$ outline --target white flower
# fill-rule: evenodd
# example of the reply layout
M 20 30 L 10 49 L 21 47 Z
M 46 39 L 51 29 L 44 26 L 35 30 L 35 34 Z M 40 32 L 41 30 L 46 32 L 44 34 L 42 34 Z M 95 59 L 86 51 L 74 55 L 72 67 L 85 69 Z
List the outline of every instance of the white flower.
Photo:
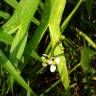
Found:
M 48 58 L 48 55 L 47 54 L 43 54 L 42 53 L 43 57 Z
M 60 58 L 57 57 L 55 60 L 56 64 L 59 64 L 60 62 Z
M 49 58 L 47 54 L 41 54 L 44 55 L 40 58 L 42 58 L 42 63 L 43 61 L 42 65 L 43 67 L 47 67 L 49 65 L 50 66 L 50 70 L 51 72 L 55 72 L 56 68 L 56 64 L 57 66 L 60 62 L 60 58 L 56 57 L 53 57 Z
M 47 64 L 46 63 L 42 63 L 43 68 L 44 67 L 47 67 Z
M 53 72 L 55 72 L 56 68 L 56 66 L 52 64 L 50 67 L 50 71 Z
M 50 65 L 54 62 L 51 60 L 49 60 L 48 63 Z

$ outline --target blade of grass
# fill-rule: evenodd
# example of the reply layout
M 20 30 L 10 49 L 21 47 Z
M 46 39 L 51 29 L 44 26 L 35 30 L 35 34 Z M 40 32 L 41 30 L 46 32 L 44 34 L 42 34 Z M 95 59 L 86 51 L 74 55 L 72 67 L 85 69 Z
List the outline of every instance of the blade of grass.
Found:
M 39 20 L 34 17 L 32 17 L 31 21 L 38 26 L 39 26 L 40 22 Z
M 12 0 L 5 0 L 6 3 L 8 3 L 9 5 L 12 6 L 13 8 L 16 9 L 18 5 L 19 6 L 19 3 L 15 0 L 12 1 Z M 39 55 L 36 54 L 36 52 L 32 52 L 31 56 L 33 56 L 35 58 L 39 60 L 40 60 L 40 58 Z M 32 17 L 32 20 L 35 24 L 39 25 L 41 23 L 36 18 Z M 9 22 L 9 25 L 10 25 L 10 22 Z M 4 27 L 3 29 L 5 28 L 5 29 L 7 29 Z M 11 28 L 8 28 L 11 29 Z M 19 25 L 19 24 L 18 24 Z M 11 26 L 10 27 L 11 27 Z
M 86 6 L 88 13 L 89 16 L 93 15 L 92 14 L 92 8 L 93 0 L 86 0 Z
M 5 2 L 9 4 L 9 5 L 15 9 L 16 9 L 19 4 L 16 0 L 5 0 Z M 40 23 L 39 20 L 34 17 L 32 17 L 32 22 L 37 25 L 41 24 Z M 42 6 L 43 6 L 43 5 L 42 4 Z
M 9 34 L 11 34 L 15 33 L 18 28 L 18 21 L 16 17 L 15 18 L 11 18 L 1 27 L 3 30 L 5 32 Z
M 2 29 L 0 29 L 0 41 L 6 44 L 11 45 L 13 40 L 13 36 L 10 35 L 2 31 Z
M 10 18 L 10 14 L 1 10 L 0 11 L 0 19 L 2 16 L 3 19 L 8 20 Z
M 26 11 L 24 12 L 25 9 L 23 7 L 22 4 L 24 4 L 25 0 L 23 1 L 22 0 L 20 1 L 20 4 L 17 5 L 16 9 L 18 9 L 18 10 L 15 10 L 15 12 L 14 13 L 13 16 L 10 18 L 10 20 L 8 20 L 8 22 L 6 22 L 2 27 L 3 28 L 4 32 L 8 33 L 8 34 L 13 34 L 14 32 L 16 32 L 17 29 L 17 30 L 22 20 L 24 21 L 25 16 L 26 17 L 27 14 L 28 8 L 26 7 L 27 8 Z M 34 17 L 32 16 L 31 19 Z M 23 11 L 21 12 L 22 9 Z M 35 0 L 34 2 L 36 2 Z M 26 2 L 26 4 L 28 3 Z M 34 6 L 34 4 L 32 4 Z M 37 0 L 40 1 L 40 0 Z M 26 6 L 26 5 L 23 5 Z M 31 7 L 30 8 L 32 9 Z M 31 13 L 32 14 L 33 12 Z M 24 14 L 24 13 L 26 13 Z M 28 1 L 28 0 L 27 0 Z M 33 1 L 32 1 L 33 2 Z M 38 3 L 38 2 L 37 3 Z M 35 7 L 34 7 L 35 8 Z M 34 9 L 35 10 L 35 9 Z M 31 10 L 30 10 L 31 11 Z M 23 13 L 22 12 L 23 12 Z M 25 14 L 26 14 L 26 15 Z M 27 18 L 28 18 L 28 17 Z M 26 22 L 26 21 L 25 22 Z
M 56 0 L 54 1 L 52 0 L 51 1 L 51 14 L 49 24 L 50 35 L 51 39 L 52 47 L 53 49 L 54 47 L 57 43 L 58 41 L 59 43 L 60 33 L 60 25 L 62 14 L 66 4 L 66 0 L 58 0 L 60 1 Z M 70 96 L 70 86 L 69 85 L 70 81 L 68 77 L 68 72 L 66 64 L 66 60 L 64 55 L 63 55 L 59 57 L 60 59 L 60 64 L 57 65 L 59 73 L 60 76 L 64 87 L 66 91 L 66 96 Z M 61 43 L 59 44 L 58 44 L 54 51 L 54 55 L 58 55 L 64 53 L 64 51 L 62 49 L 63 47 Z
M 23 22 L 20 22 L 18 31 L 17 32 L 12 44 L 10 52 L 10 59 L 13 65 L 14 63 L 17 67 L 18 63 L 18 62 L 22 55 L 26 44 L 28 33 L 29 23 L 30 25 L 31 19 L 35 13 L 36 10 L 39 4 L 39 1 L 41 0 L 34 0 L 36 1 L 32 0 L 22 0 L 24 1 L 20 1 L 19 5 L 14 13 L 13 17 L 14 16 L 15 16 L 19 14 L 20 14 L 19 17 L 19 19 Z M 18 13 L 19 12 L 21 13 Z
M 4 1 L 15 9 L 17 8 L 18 2 L 17 0 L 4 0 Z
M 20 10 L 21 9 L 17 10 L 17 12 L 18 14 L 14 14 L 2 27 L 3 31 L 9 34 L 13 34 L 15 31 L 16 33 L 16 31 L 18 28 L 19 24 L 21 21 L 20 22 L 19 18 L 21 14 L 19 13 L 21 13 Z M 14 3 L 13 0 L 8 0 L 8 1 L 10 4 L 11 6 L 12 2 Z M 17 3 L 15 3 L 16 5 L 13 4 L 15 8 L 15 5 L 17 9 L 18 7 Z M 16 2 L 18 1 L 14 0 Z M 16 11 L 14 12 L 15 13 L 16 13 Z M 20 7 L 19 6 L 19 8 L 20 8 Z
M 37 96 L 28 85 L 20 75 L 18 72 L 7 58 L 1 49 L 0 50 L 0 66 L 3 66 L 4 68 L 5 69 L 11 74 L 20 85 L 26 89 L 26 91 L 30 91 L 32 95 L 33 96 Z
M 87 35 L 77 28 L 76 29 L 76 30 L 80 36 L 84 37 L 85 39 L 89 44 L 90 45 L 94 48 L 96 49 L 96 45 L 92 40 L 91 38 L 87 36 Z M 75 28 L 74 27 L 74 29 L 75 29 Z
M 77 10 L 81 4 L 83 0 L 79 0 L 77 4 L 73 10 L 68 16 L 62 24 L 61 27 L 61 33 L 63 33 L 63 32 L 67 26 L 70 20 Z
M 6 44 L 11 45 L 14 37 L 2 31 L 2 29 L 0 29 L 0 42 L 2 42 Z M 41 57 L 34 51 L 33 50 L 31 56 L 36 59 L 40 61 L 41 63 Z
M 18 5 L 18 6 L 15 11 L 11 20 L 16 17 L 18 21 L 17 24 L 18 22 L 18 29 L 13 41 L 11 46 L 9 58 L 13 65 L 14 64 L 16 68 L 18 65 L 18 63 L 24 51 L 25 46 L 27 41 L 28 31 L 29 26 L 31 21 L 31 19 L 34 15 L 37 8 L 39 4 L 39 1 L 41 0 L 34 0 L 36 1 L 32 0 L 23 0 L 23 1 L 21 0 Z M 14 79 L 12 76 L 12 75 L 10 76 L 11 84 L 10 82 L 11 89 L 13 89 Z
M 90 49 L 85 46 L 81 49 L 81 58 L 80 63 L 82 68 L 85 73 L 90 73 L 91 71 L 90 59 L 91 57 L 94 53 L 94 51 Z
M 37 47 L 40 42 L 40 41 L 42 38 L 47 29 L 49 21 L 50 13 L 50 0 L 46 0 L 43 13 L 42 16 L 40 24 L 37 29 L 35 33 L 33 34 L 32 38 L 27 46 L 26 50 L 25 50 L 27 54 L 31 54 L 33 50 L 34 51 L 35 51 Z
M 13 0 L 13 1 L 12 0 L 5 0 L 6 3 L 8 3 L 9 5 L 12 6 L 15 10 L 19 4 L 16 0 Z M 40 23 L 36 18 L 32 17 L 32 20 L 35 24 L 39 25 Z M 33 54 L 31 54 L 33 57 L 36 56 L 35 58 L 40 60 L 39 54 L 38 56 L 38 59 L 37 56 L 35 52 L 32 52 Z M 9 23 L 10 23 L 10 22 Z M 19 24 L 18 24 L 19 25 Z M 10 26 L 11 27 L 11 26 Z M 9 28 L 10 29 L 10 28 Z M 34 55 L 35 54 L 35 55 Z
M 40 7 L 43 11 L 44 5 L 42 1 L 40 1 L 40 2 Z
M 25 52 L 24 57 L 26 58 L 25 61 L 24 65 L 21 67 L 18 66 L 20 70 L 22 70 L 29 60 L 30 58 L 30 56 L 32 56 L 34 52 L 38 46 L 38 45 L 40 42 L 43 36 L 47 29 L 49 21 L 50 13 L 50 0 L 46 0 L 45 4 L 44 5 L 44 9 L 42 15 L 41 21 L 40 24 L 37 29 L 34 33 L 32 38 L 28 44 L 25 49 Z M 37 56 L 36 58 L 38 58 Z
M 40 61 L 41 62 L 42 61 L 40 56 L 34 51 L 33 50 L 31 56 L 36 59 Z

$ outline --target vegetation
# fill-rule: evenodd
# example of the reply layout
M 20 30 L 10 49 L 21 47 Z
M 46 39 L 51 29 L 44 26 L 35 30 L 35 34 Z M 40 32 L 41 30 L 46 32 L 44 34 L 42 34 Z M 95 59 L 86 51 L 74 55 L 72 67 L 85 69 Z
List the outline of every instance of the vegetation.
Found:
M 96 96 L 96 39 L 96 17 L 95 19 L 96 14 L 95 10 L 96 10 L 96 0 L 1 0 L 0 3 L 0 96 Z

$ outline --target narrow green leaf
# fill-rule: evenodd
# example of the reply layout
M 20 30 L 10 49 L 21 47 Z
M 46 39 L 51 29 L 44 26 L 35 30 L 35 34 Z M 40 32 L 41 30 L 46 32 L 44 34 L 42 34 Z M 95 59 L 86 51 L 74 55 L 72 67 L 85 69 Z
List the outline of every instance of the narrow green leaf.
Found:
M 49 25 L 50 34 L 52 46 L 53 49 L 55 45 L 59 42 L 60 34 L 60 24 L 62 16 L 62 14 L 66 4 L 66 0 L 61 0 L 57 1 L 59 0 L 53 0 L 55 1 L 51 0 L 51 13 Z M 57 56 L 55 55 L 60 55 L 59 58 L 60 58 L 60 64 L 57 65 L 59 73 L 60 76 L 65 89 L 67 93 L 66 92 L 66 96 L 70 96 L 70 86 L 69 85 L 70 81 L 68 77 L 68 73 L 67 69 L 65 56 L 64 56 L 64 51 L 62 49 L 63 47 L 61 43 L 59 44 L 58 44 L 54 51 L 54 55 Z M 63 55 L 62 55 L 59 54 L 63 54 Z
M 14 8 L 15 9 L 16 9 L 18 4 L 17 0 L 4 0 L 4 1 Z
M 33 96 L 37 96 L 28 85 L 20 75 L 19 73 L 14 67 L 11 63 L 7 58 L 1 49 L 0 50 L 0 67 L 2 65 L 15 79 L 20 85 L 26 89 L 26 91 L 30 91 L 32 95 Z
M 76 29 L 76 30 L 80 36 L 84 37 L 85 39 L 89 44 L 90 45 L 94 48 L 96 49 L 96 45 L 94 41 L 93 43 L 93 40 L 80 30 L 77 28 Z
M 40 61 L 42 61 L 40 56 L 34 51 L 33 50 L 31 56 L 36 59 Z
M 50 7 L 52 7 L 50 6 L 51 3 L 50 3 L 50 0 L 46 0 L 45 4 L 44 4 L 44 10 L 43 11 L 40 24 L 37 29 L 34 33 L 32 38 L 26 47 L 25 49 L 25 53 L 24 56 L 26 59 L 25 59 L 25 63 L 24 63 L 23 68 L 20 67 L 20 69 L 22 70 L 29 60 L 30 58 L 30 56 L 34 55 L 33 53 L 34 53 L 35 50 L 36 50 L 36 48 L 38 47 L 38 45 L 40 42 L 44 34 L 46 31 L 48 26 L 48 23 L 49 23 L 49 17 L 50 17 Z M 37 57 L 35 57 L 36 59 Z M 35 54 L 36 55 L 36 54 Z
M 81 59 L 80 63 L 82 68 L 85 73 L 90 73 L 91 71 L 90 61 L 91 57 L 94 53 L 94 51 L 86 47 L 83 47 L 81 51 Z
M 18 63 L 24 51 L 25 46 L 27 41 L 28 34 L 28 30 L 31 20 L 32 19 L 39 4 L 40 0 L 34 0 L 36 1 L 32 0 L 23 0 L 23 1 L 21 0 L 18 5 L 18 6 L 15 11 L 11 20 L 15 18 L 17 18 L 18 22 L 16 22 L 18 25 L 18 29 L 14 39 L 11 46 L 10 53 L 10 57 L 9 55 L 10 60 L 12 63 L 13 64 L 17 67 L 18 65 Z M 14 79 L 11 74 L 10 78 L 11 80 L 11 88 L 13 87 Z M 11 22 L 10 20 L 9 24 Z M 9 34 L 11 34 L 10 32 Z M 11 79 L 12 77 L 13 79 Z
M 43 11 L 44 5 L 42 1 L 40 1 L 40 2 L 40 7 Z
M 0 19 L 1 17 L 4 18 L 6 20 L 10 18 L 10 14 L 6 12 L 0 10 Z
M 86 6 L 88 13 L 89 16 L 93 15 L 92 14 L 92 8 L 93 0 L 85 0 L 86 2 Z
M 46 0 L 43 13 L 42 16 L 40 24 L 37 29 L 35 33 L 33 34 L 32 38 L 27 46 L 26 50 L 25 50 L 27 54 L 31 54 L 32 52 L 32 51 L 36 50 L 36 49 L 42 38 L 47 29 L 49 21 L 50 13 L 50 0 Z
M 6 44 L 12 44 L 13 38 L 14 37 L 10 35 L 2 31 L 4 30 L 0 29 L 0 41 Z
M 21 12 L 21 7 L 17 6 L 16 9 L 19 9 L 15 11 L 13 15 L 2 27 L 2 28 L 4 31 L 5 32 L 9 34 L 14 34 L 12 33 L 16 32 L 16 30 L 17 30 L 19 25 L 21 21 L 20 18 L 21 13 L 20 10 Z M 17 11 L 17 12 L 16 13 L 16 11 Z
M 40 22 L 39 20 L 34 17 L 33 16 L 32 21 L 33 23 L 39 26 Z
M 10 18 L 2 27 L 2 28 L 4 31 L 5 32 L 9 34 L 11 34 L 15 32 L 16 32 L 16 31 L 18 28 L 18 22 L 17 18 Z
M 27 39 L 28 33 L 29 23 L 30 25 L 31 19 L 35 13 L 36 10 L 39 4 L 39 1 L 41 0 L 34 0 L 36 1 L 32 0 L 22 0 L 24 1 L 20 1 L 19 5 L 15 12 L 14 11 L 14 15 L 12 16 L 17 16 L 15 15 L 19 14 L 21 15 L 17 18 L 23 22 L 19 22 L 19 28 L 13 41 L 10 52 L 10 59 L 13 65 L 14 63 L 17 67 L 18 64 L 18 60 L 19 61 L 22 55 L 23 54 Z M 18 13 L 19 12 L 21 13 Z
M 81 4 L 83 0 L 79 0 L 74 9 L 73 10 L 64 21 L 61 26 L 61 33 L 63 33 L 63 32 L 67 26 L 72 17 L 75 13 Z
M 5 2 L 9 4 L 9 5 L 15 9 L 16 9 L 19 4 L 16 0 L 5 0 Z M 32 17 L 32 22 L 36 24 L 37 25 L 41 24 L 40 23 L 39 20 L 34 17 Z M 10 27 L 11 27 L 11 26 L 10 25 Z

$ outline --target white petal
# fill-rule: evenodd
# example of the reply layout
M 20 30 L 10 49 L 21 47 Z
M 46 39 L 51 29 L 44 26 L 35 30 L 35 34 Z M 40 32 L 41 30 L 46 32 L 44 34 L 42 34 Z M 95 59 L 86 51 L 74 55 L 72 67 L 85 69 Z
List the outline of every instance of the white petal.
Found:
M 55 61 L 58 65 L 60 62 L 60 58 L 56 58 Z
M 50 71 L 53 72 L 55 72 L 56 68 L 56 66 L 55 65 L 51 65 L 50 67 Z
M 47 67 L 47 64 L 43 63 L 42 64 L 43 67 Z
M 54 62 L 50 60 L 48 63 L 50 65 Z
M 46 54 L 42 54 L 43 56 L 47 58 L 49 56 Z

